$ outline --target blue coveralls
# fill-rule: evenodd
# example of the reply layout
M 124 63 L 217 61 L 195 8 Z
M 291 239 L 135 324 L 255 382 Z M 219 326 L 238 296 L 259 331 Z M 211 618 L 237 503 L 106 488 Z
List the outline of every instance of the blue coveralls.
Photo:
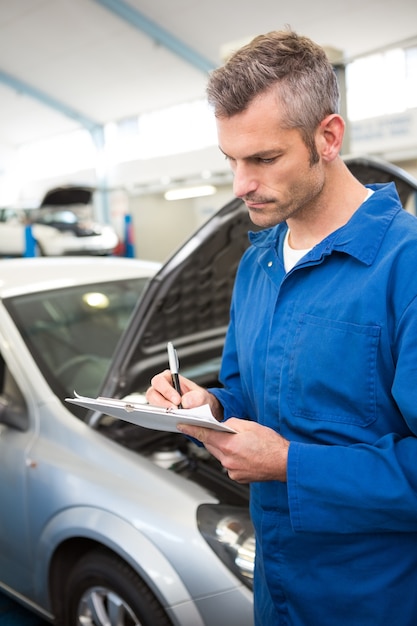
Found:
M 283 267 L 282 246 L 287 224 L 250 235 L 252 244 L 243 256 L 236 280 L 221 371 L 222 389 L 211 389 L 224 406 L 225 418 L 236 416 L 251 419 L 274 429 L 290 441 L 287 483 L 263 482 L 251 484 L 251 512 L 257 536 L 255 579 L 255 621 L 258 626 L 417 626 L 417 219 L 403 210 L 393 183 L 386 185 L 369 185 L 376 192 L 357 210 L 348 223 L 317 245 L 286 275 Z

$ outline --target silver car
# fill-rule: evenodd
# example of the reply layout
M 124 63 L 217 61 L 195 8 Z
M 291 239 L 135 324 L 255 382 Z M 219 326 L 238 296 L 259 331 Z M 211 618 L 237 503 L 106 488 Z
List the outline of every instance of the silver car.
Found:
M 251 626 L 252 622 L 252 587 L 255 541 L 248 513 L 248 487 L 232 482 L 214 458 L 181 434 L 147 429 L 64 402 L 76 392 L 84 396 L 133 397 L 140 401 L 152 375 L 167 366 L 166 344 L 171 339 L 177 348 L 183 374 L 205 385 L 216 385 L 235 272 L 240 258 L 247 245 L 247 231 L 251 228 L 244 203 L 235 199 L 218 212 L 163 266 L 131 259 L 97 258 L 8 260 L 0 262 L 0 588 L 37 614 L 60 626 L 201 626 Z M 404 201 L 417 189 L 416 181 L 397 168 L 364 159 L 352 159 L 347 164 L 363 182 L 395 180 Z
M 176 341 L 183 371 L 205 383 L 216 381 L 232 283 L 225 266 L 233 273 L 247 237 L 234 221 L 235 214 L 227 214 L 201 232 L 162 269 L 156 264 L 121 258 L 47 258 L 7 260 L 0 263 L 0 502 L 0 588 L 46 619 L 61 625 L 225 625 L 251 626 L 252 622 L 253 531 L 248 515 L 248 488 L 233 484 L 210 455 L 180 434 L 147 430 L 67 404 L 64 399 L 76 392 L 94 397 L 100 394 L 141 396 L 153 373 L 167 366 L 166 339 Z M 241 216 L 246 219 L 246 210 L 238 203 Z M 235 251 L 236 233 L 240 241 Z

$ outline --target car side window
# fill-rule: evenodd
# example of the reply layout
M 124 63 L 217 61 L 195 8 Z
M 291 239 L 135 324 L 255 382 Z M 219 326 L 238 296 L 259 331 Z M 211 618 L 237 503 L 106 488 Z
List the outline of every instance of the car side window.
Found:
M 0 423 L 5 424 L 15 429 L 23 431 L 27 430 L 29 422 L 28 417 L 28 412 L 26 402 L 22 393 L 14 377 L 7 366 L 1 354 L 0 355 Z

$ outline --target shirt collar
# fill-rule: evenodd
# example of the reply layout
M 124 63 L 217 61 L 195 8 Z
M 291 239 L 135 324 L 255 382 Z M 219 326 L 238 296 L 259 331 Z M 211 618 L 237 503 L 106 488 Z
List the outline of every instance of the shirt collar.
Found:
M 310 261 L 318 261 L 324 254 L 329 254 L 334 250 L 340 251 L 350 255 L 367 265 L 372 264 L 391 221 L 398 212 L 403 209 L 394 182 L 386 184 L 376 184 L 368 185 L 375 193 L 362 204 L 346 224 L 332 233 L 310 251 L 306 257 Z M 271 228 L 249 233 L 249 239 L 254 246 L 260 248 L 268 248 L 278 246 L 283 242 L 287 228 L 286 222 Z

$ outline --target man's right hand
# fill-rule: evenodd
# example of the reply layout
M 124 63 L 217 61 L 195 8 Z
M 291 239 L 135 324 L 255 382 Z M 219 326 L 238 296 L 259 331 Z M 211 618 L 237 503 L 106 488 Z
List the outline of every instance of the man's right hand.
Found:
M 157 406 L 172 407 L 177 407 L 181 402 L 183 409 L 191 409 L 205 404 L 209 404 L 213 416 L 220 421 L 223 419 L 223 409 L 217 398 L 207 391 L 207 390 L 179 374 L 182 396 L 180 396 L 173 386 L 171 373 L 168 369 L 152 377 L 151 384 L 146 393 L 146 399 L 149 404 Z

